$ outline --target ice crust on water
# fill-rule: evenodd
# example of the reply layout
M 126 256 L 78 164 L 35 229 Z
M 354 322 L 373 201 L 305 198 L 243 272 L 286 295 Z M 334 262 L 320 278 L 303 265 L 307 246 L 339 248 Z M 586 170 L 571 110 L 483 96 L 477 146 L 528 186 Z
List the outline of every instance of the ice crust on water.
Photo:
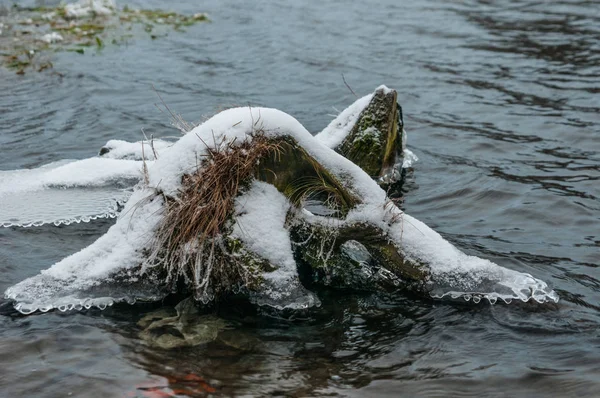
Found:
M 161 194 L 176 197 L 181 186 L 181 175 L 194 171 L 206 152 L 206 143 L 242 142 L 250 138 L 248 133 L 260 128 L 267 136 L 290 135 L 310 154 L 363 200 L 341 223 L 367 222 L 380 227 L 408 258 L 425 264 L 431 274 L 427 284 L 432 297 L 461 297 L 475 300 L 483 297 L 494 303 L 498 298 L 507 302 L 514 299 L 525 301 L 532 299 L 539 302 L 558 301 L 558 296 L 545 283 L 529 275 L 501 267 L 487 260 L 464 254 L 423 223 L 403 213 L 388 202 L 385 191 L 356 165 L 332 150 L 326 140 L 315 139 L 296 119 L 276 109 L 247 107 L 225 110 L 194 129 L 160 154 L 159 159 L 149 166 L 149 186 L 138 185 L 115 224 L 93 244 L 55 264 L 51 268 L 8 289 L 5 297 L 16 301 L 15 308 L 25 313 L 57 307 L 78 309 L 84 303 L 101 307 L 117 297 L 132 299 L 143 297 L 144 293 L 133 289 L 124 294 L 107 296 L 103 287 L 115 281 L 115 275 L 129 275 L 132 284 L 145 278 L 135 268 L 144 262 L 142 252 L 152 242 L 153 233 L 162 216 L 163 204 Z M 289 235 L 283 224 L 289 203 L 274 187 L 258 182 L 236 200 L 237 222 L 234 233 L 261 256 L 272 261 L 278 270 L 264 275 L 267 285 L 263 296 L 255 298 L 257 303 L 282 308 L 299 308 L 316 304 L 305 292 L 295 290 L 298 286 L 290 248 Z M 337 222 L 332 219 L 303 212 L 302 216 L 313 222 L 322 222 L 330 226 Z M 297 293 L 285 296 L 286 289 Z M 400 216 L 401 222 L 391 222 Z
M 30 192 L 19 192 L 13 193 L 7 198 L 0 199 L 0 227 L 35 227 L 47 224 L 62 225 L 68 225 L 74 223 L 88 222 L 103 218 L 115 218 L 120 208 L 127 200 L 131 194 L 131 190 L 107 187 L 97 187 L 93 188 L 47 189 Z M 27 206 L 22 205 L 27 202 Z
M 145 261 L 141 250 L 151 242 L 153 232 L 162 215 L 163 199 L 152 190 L 138 187 L 119 216 L 117 222 L 107 232 L 86 248 L 61 260 L 48 269 L 9 288 L 5 294 L 6 298 L 16 300 L 15 309 L 30 312 L 47 310 L 60 307 L 68 309 L 86 307 L 86 303 L 101 308 L 111 300 L 117 301 L 155 298 L 160 298 L 154 291 L 159 288 L 149 283 L 150 291 L 142 289 L 126 289 L 130 285 L 134 285 L 143 278 L 142 273 L 149 270 L 133 270 Z M 113 294 L 107 296 L 107 291 Z
M 99 218 L 114 217 L 120 205 L 124 203 L 131 193 L 131 188 L 141 177 L 141 161 L 111 159 L 90 158 L 76 161 L 68 160 L 56 162 L 34 169 L 26 169 L 7 171 L 0 171 L 0 226 L 6 227 L 15 226 L 37 226 L 50 223 L 58 224 L 68 224 L 74 222 L 84 222 Z
M 27 169 L 7 171 L 0 171 L 0 226 L 7 227 L 17 226 L 22 227 L 38 226 L 48 224 L 56 225 L 87 222 L 100 218 L 115 218 L 119 208 L 127 201 L 135 184 L 142 179 L 143 159 L 149 167 L 161 152 L 171 146 L 171 142 L 157 139 L 150 141 L 128 142 L 120 140 L 110 140 L 103 147 L 103 155 L 81 160 L 65 160 L 48 164 L 35 169 Z M 22 203 L 28 203 L 27 208 L 23 207 Z

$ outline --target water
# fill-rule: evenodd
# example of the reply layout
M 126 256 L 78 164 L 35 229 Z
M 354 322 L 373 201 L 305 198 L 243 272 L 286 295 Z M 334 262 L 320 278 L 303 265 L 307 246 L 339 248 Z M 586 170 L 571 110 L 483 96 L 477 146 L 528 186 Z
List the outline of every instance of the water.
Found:
M 356 93 L 366 94 L 382 83 L 398 90 L 412 150 L 419 156 L 404 205 L 407 212 L 434 228 L 462 250 L 550 282 L 562 298 L 558 305 L 545 307 L 442 302 L 417 297 L 321 293 L 322 308 L 287 321 L 222 305 L 218 313 L 235 326 L 234 332 L 255 342 L 251 348 L 236 348 L 217 342 L 191 349 L 163 351 L 142 345 L 135 322 L 154 307 L 118 305 L 106 310 L 71 314 L 50 313 L 26 317 L 17 316 L 6 302 L 0 305 L 0 396 L 151 396 L 152 391 L 178 390 L 184 396 L 224 395 L 465 396 L 597 396 L 600 370 L 600 234 L 600 130 L 600 22 L 594 2 L 473 1 L 457 3 L 430 0 L 405 4 L 386 0 L 376 4 L 338 0 L 327 2 L 259 2 L 206 1 L 201 7 L 189 0 L 170 7 L 181 13 L 209 12 L 212 21 L 155 41 L 142 37 L 120 47 L 108 46 L 97 54 L 56 53 L 53 66 L 63 75 L 47 73 L 20 76 L 0 68 L 0 170 L 38 166 L 63 159 L 80 159 L 93 156 L 108 139 L 141 140 L 140 128 L 160 138 L 178 134 L 157 107 L 153 84 L 172 109 L 194 122 L 227 106 L 250 104 L 277 107 L 297 117 L 309 130 L 317 132 L 355 98 L 344 85 L 341 73 Z M 115 221 L 103 219 L 88 224 L 0 230 L 0 291 L 91 243 Z M 145 8 L 166 7 L 161 1 L 131 3 Z

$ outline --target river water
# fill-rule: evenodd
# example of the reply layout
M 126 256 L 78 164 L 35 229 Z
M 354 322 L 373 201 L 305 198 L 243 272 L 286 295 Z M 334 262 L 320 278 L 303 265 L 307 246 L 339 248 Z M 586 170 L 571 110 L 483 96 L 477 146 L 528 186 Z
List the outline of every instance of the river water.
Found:
M 448 2 L 439 0 L 358 2 L 345 0 L 288 2 L 181 1 L 176 4 L 137 0 L 129 6 L 172 9 L 182 13 L 208 12 L 212 21 L 154 40 L 143 36 L 92 54 L 58 53 L 53 56 L 54 69 L 62 74 L 30 73 L 21 76 L 0 68 L 0 170 L 37 167 L 55 160 L 90 158 L 109 139 L 140 140 L 140 128 L 157 137 L 177 135 L 167 116 L 157 110 L 153 84 L 171 108 L 190 121 L 199 121 L 228 106 L 249 104 L 276 107 L 296 117 L 311 131 L 317 132 L 354 99 L 341 77 L 361 96 L 383 83 L 398 90 L 411 150 L 420 157 L 409 180 L 404 208 L 464 251 L 549 282 L 562 298 L 558 304 L 544 306 L 454 303 L 401 295 L 321 293 L 322 307 L 294 319 L 280 319 L 222 305 L 217 311 L 252 345 L 240 348 L 217 342 L 189 349 L 163 350 L 146 347 L 138 336 L 137 319 L 157 306 L 117 305 L 107 310 L 20 316 L 4 301 L 0 306 L 0 397 L 158 397 L 174 391 L 182 396 L 231 395 L 260 396 L 528 396 L 598 396 L 600 381 L 600 16 L 596 2 L 573 0 L 547 2 L 516 0 Z M 106 231 L 113 220 L 99 220 L 91 223 L 57 227 L 0 229 L 0 292 L 89 244 Z

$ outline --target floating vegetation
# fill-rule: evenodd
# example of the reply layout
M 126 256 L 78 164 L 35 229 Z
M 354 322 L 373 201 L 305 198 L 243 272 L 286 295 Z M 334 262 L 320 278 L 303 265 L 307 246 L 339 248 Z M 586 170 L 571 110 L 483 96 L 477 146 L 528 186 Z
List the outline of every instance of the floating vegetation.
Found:
M 27 71 L 41 71 L 54 67 L 50 57 L 53 52 L 74 52 L 80 54 L 100 51 L 109 45 L 123 44 L 136 37 L 147 35 L 153 40 L 168 35 L 170 31 L 182 31 L 187 27 L 208 20 L 207 14 L 184 15 L 169 11 L 159 10 L 135 9 L 125 6 L 120 10 L 112 0 L 81 0 L 75 3 L 63 4 L 53 7 L 21 7 L 16 4 L 9 8 L 0 8 L 0 53 L 2 66 L 13 70 L 18 74 L 23 74 Z

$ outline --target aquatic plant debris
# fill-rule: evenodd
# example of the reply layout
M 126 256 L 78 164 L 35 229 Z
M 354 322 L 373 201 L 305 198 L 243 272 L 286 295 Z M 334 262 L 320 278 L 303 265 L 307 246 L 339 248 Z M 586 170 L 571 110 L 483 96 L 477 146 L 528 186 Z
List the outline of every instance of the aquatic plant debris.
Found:
M 0 54 L 3 66 L 15 70 L 17 74 L 23 74 L 28 71 L 41 71 L 53 67 L 52 52 L 73 52 L 81 54 L 102 49 L 108 44 L 115 45 L 124 44 L 133 39 L 149 35 L 152 40 L 168 35 L 172 31 L 180 31 L 197 23 L 208 21 L 207 15 L 203 13 L 187 15 L 161 10 L 135 9 L 126 6 L 119 8 L 113 0 L 80 0 L 76 2 L 50 7 L 23 7 L 16 5 L 7 9 L 6 15 L 0 15 Z
M 255 140 L 272 140 L 285 149 L 256 161 L 256 174 L 242 180 L 234 197 L 228 194 L 228 200 L 234 200 L 233 207 L 215 235 L 178 240 L 179 262 L 185 271 L 179 280 L 202 301 L 215 299 L 219 289 L 245 293 L 257 305 L 278 309 L 296 310 L 318 305 L 318 298 L 299 282 L 296 253 L 310 253 L 301 258 L 314 270 L 328 274 L 339 259 L 349 255 L 361 264 L 371 257 L 379 261 L 375 269 L 385 268 L 386 272 L 378 272 L 377 282 L 390 277 L 389 286 L 418 292 L 432 297 L 491 302 L 532 301 L 541 303 L 558 301 L 558 295 L 544 282 L 528 274 L 502 267 L 485 259 L 466 255 L 426 225 L 401 211 L 387 196 L 385 191 L 361 168 L 309 133 L 296 119 L 276 109 L 245 107 L 223 111 L 195 128 L 172 145 L 162 149 L 154 161 L 148 162 L 146 183 L 139 183 L 112 227 L 93 244 L 55 264 L 50 268 L 9 288 L 4 295 L 22 312 L 75 309 L 93 306 L 103 307 L 118 301 L 155 300 L 173 290 L 160 248 L 156 246 L 157 233 L 163 228 L 170 205 L 182 199 L 195 173 L 200 179 L 214 157 L 214 151 L 225 155 L 232 149 L 241 160 L 246 146 L 252 147 Z M 355 198 L 344 213 L 337 212 L 335 216 L 320 215 L 292 197 L 292 193 L 281 180 L 297 171 L 317 171 L 330 187 Z M 255 277 L 251 286 L 233 282 L 231 286 L 211 286 L 213 266 L 226 266 L 231 257 L 247 265 L 246 271 Z M 347 126 L 356 113 L 360 116 L 367 107 L 366 101 L 360 99 L 334 125 Z M 374 95 L 384 94 L 387 89 L 382 87 Z M 297 239 L 303 231 L 308 231 L 304 239 Z

